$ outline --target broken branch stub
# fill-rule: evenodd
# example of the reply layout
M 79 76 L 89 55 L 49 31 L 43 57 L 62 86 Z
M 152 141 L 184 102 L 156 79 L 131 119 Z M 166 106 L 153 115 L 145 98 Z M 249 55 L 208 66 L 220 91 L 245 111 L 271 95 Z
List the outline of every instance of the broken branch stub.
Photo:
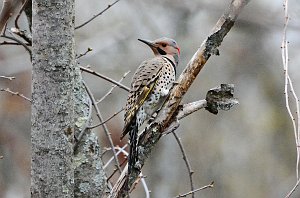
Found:
M 207 105 L 205 108 L 205 109 L 214 114 L 218 114 L 218 110 L 226 110 L 224 111 L 230 110 L 233 106 L 238 104 L 238 100 L 237 99 L 233 97 L 234 91 L 234 85 L 232 84 L 221 84 L 221 85 L 211 89 L 208 91 L 206 97 Z

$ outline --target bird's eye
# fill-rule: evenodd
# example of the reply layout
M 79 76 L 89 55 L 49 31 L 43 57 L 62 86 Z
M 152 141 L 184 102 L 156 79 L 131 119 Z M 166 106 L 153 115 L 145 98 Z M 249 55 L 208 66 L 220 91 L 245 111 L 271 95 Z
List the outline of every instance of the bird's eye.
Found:
M 162 43 L 162 47 L 166 47 L 168 45 L 166 43 Z

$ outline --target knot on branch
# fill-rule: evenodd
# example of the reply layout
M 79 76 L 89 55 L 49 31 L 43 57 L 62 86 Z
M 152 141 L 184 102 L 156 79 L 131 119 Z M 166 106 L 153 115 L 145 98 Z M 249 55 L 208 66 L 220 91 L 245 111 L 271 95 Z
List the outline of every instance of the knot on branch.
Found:
M 234 89 L 234 85 L 232 84 L 221 84 L 220 86 L 210 89 L 207 93 L 206 97 L 207 105 L 205 108 L 205 109 L 214 114 L 218 114 L 218 110 L 230 110 L 233 106 L 238 104 L 238 100 L 237 99 L 233 97 Z

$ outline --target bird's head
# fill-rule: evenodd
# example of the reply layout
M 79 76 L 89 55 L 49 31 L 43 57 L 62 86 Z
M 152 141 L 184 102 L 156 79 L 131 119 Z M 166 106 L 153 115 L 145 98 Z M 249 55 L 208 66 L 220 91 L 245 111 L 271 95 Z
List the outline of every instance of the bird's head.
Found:
M 138 39 L 138 40 L 148 45 L 152 50 L 156 56 L 163 55 L 167 55 L 178 56 L 179 58 L 180 53 L 180 49 L 175 40 L 168 38 L 165 37 L 157 39 L 153 41 Z

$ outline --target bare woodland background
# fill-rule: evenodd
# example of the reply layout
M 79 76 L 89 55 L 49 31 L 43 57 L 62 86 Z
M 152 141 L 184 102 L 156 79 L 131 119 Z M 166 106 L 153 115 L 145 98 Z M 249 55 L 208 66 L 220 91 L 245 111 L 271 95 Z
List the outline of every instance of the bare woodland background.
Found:
M 280 48 L 283 28 L 283 8 L 281 0 L 262 0 L 250 2 L 240 15 L 235 25 L 226 37 L 220 48 L 221 55 L 210 59 L 184 99 L 184 103 L 204 98 L 207 90 L 222 83 L 235 83 L 235 96 L 239 99 L 240 105 L 227 112 L 221 112 L 216 116 L 202 110 L 182 120 L 177 131 L 182 140 L 194 172 L 194 182 L 197 188 L 215 181 L 215 187 L 197 193 L 198 197 L 284 197 L 295 183 L 296 150 L 292 126 L 285 107 L 284 94 L 284 80 Z M 128 69 L 132 71 L 122 83 L 128 86 L 132 75 L 141 61 L 152 56 L 152 52 L 144 45 L 138 42 L 136 38 L 154 39 L 164 36 L 175 38 L 181 48 L 181 57 L 178 74 L 180 73 L 220 16 L 229 1 L 209 0 L 198 1 L 194 0 L 185 1 L 173 0 L 157 1 L 120 0 L 114 7 L 86 26 L 76 31 L 76 47 L 78 55 L 90 47 L 94 50 L 79 60 L 80 64 L 84 66 L 89 65 L 95 70 L 118 81 Z M 0 92 L 0 155 L 3 155 L 5 160 L 0 160 L 0 197 L 10 198 L 17 197 L 30 197 L 30 103 L 22 98 Z M 173 136 L 163 137 L 142 171 L 147 177 L 148 186 L 152 192 L 152 197 L 172 197 L 189 190 L 189 186 L 187 172 L 181 154 Z M 10 46 L 0 46 L 0 75 L 15 76 L 15 80 L 11 81 L 0 79 L 0 87 L 20 92 L 29 97 L 31 88 L 31 63 L 28 55 L 22 47 Z M 296 0 L 291 0 L 289 9 L 290 21 L 288 31 L 290 67 L 291 76 L 298 94 L 300 90 L 300 55 L 300 3 Z M 107 6 L 113 1 L 79 0 L 76 3 L 76 25 L 80 24 Z M 125 103 L 127 92 L 117 88 L 99 105 L 103 116 L 108 117 L 120 109 Z M 97 97 L 101 98 L 112 85 L 94 76 L 84 74 L 85 80 Z M 122 113 L 108 123 L 116 144 L 118 144 L 123 122 Z M 132 197 L 143 197 L 143 189 L 139 187 Z M 105 137 L 101 128 L 97 128 L 100 137 Z M 107 142 L 101 141 L 102 147 L 108 146 Z M 300 197 L 299 190 L 292 196 Z

